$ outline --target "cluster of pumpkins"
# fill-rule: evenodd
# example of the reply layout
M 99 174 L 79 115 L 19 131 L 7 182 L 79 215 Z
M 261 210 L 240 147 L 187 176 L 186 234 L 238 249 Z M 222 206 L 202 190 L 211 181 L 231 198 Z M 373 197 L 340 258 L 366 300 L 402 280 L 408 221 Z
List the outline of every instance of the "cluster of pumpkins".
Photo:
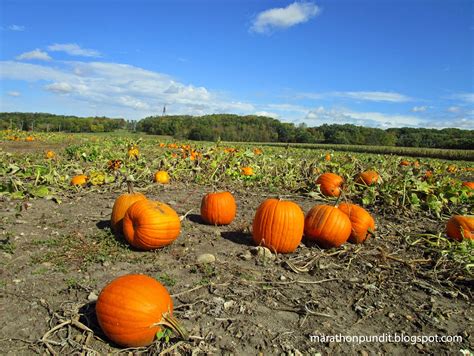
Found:
M 267 199 L 258 207 L 253 222 L 253 239 L 257 245 L 264 246 L 277 253 L 289 253 L 294 252 L 301 241 L 304 234 L 308 239 L 313 240 L 323 248 L 337 247 L 348 241 L 355 243 L 362 243 L 375 231 L 375 222 L 371 215 L 362 207 L 349 203 L 343 203 L 338 206 L 322 205 L 316 205 L 307 213 L 306 218 L 300 207 L 295 202 L 276 199 Z M 164 203 L 147 199 L 143 194 L 134 192 L 130 183 L 129 192 L 118 197 L 114 204 L 111 217 L 111 227 L 116 232 L 122 233 L 129 244 L 137 249 L 148 250 L 159 248 L 171 244 L 180 234 L 181 223 L 180 218 L 174 209 Z M 201 217 L 204 222 L 213 225 L 226 225 L 231 223 L 236 215 L 237 207 L 234 196 L 229 192 L 213 192 L 205 195 L 201 203 Z M 337 186 L 319 182 L 322 192 L 326 195 L 334 195 Z M 323 179 L 333 173 L 326 173 L 319 177 Z
M 371 215 L 362 207 L 349 203 L 342 203 L 337 206 L 323 205 L 315 205 L 305 216 L 299 205 L 291 201 L 275 199 L 267 199 L 261 203 L 256 212 L 252 227 L 253 240 L 257 245 L 264 246 L 277 253 L 290 253 L 296 250 L 304 235 L 324 248 L 337 247 L 348 241 L 355 243 L 362 243 L 375 231 L 375 222 Z M 183 338 L 187 337 L 186 332 L 172 315 L 173 303 L 169 293 L 163 285 L 152 277 L 140 274 L 129 274 L 116 279 L 103 288 L 96 303 L 96 312 L 99 325 L 107 337 L 116 344 L 126 347 L 141 347 L 151 344 L 164 327 L 170 328 Z M 117 233 L 123 233 L 124 237 L 133 247 L 143 250 L 156 249 L 172 243 L 180 233 L 180 217 L 170 206 L 161 202 L 148 200 L 143 194 L 134 192 L 132 185 L 128 183 L 129 192 L 118 197 L 114 204 L 111 217 L 111 227 Z M 233 195 L 229 192 L 214 192 L 204 195 L 201 204 L 201 217 L 204 222 L 214 225 L 226 225 L 231 223 L 236 216 L 237 206 Z M 474 217 L 454 216 L 447 222 L 447 234 L 454 239 L 473 238 Z M 323 194 L 337 197 L 341 192 L 342 178 L 332 173 L 325 173 L 319 177 L 317 181 Z M 373 184 L 379 177 L 370 172 L 357 178 L 365 184 Z

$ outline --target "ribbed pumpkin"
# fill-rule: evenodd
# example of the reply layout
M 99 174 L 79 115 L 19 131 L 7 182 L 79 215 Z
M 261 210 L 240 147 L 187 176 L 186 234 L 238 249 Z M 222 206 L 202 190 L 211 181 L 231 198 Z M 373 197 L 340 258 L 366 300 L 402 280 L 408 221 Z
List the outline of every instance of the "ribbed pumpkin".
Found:
M 316 185 L 320 185 L 320 189 L 322 193 L 326 196 L 334 197 L 338 197 L 341 193 L 341 188 L 345 180 L 340 176 L 336 174 L 332 173 L 325 173 L 320 175 L 316 181 Z
M 339 209 L 335 207 L 327 205 L 316 205 L 308 212 L 305 218 L 304 233 L 307 238 L 314 241 L 319 245 L 324 248 L 339 247 L 347 241 L 351 233 L 352 228 L 350 219 L 346 214 Z
M 295 251 L 302 239 L 304 228 L 304 215 L 300 207 L 294 202 L 275 199 L 266 199 L 257 209 L 253 222 L 253 239 L 256 244 L 264 246 L 279 253 L 289 253 Z
M 377 172 L 372 170 L 368 170 L 360 173 L 357 175 L 356 182 L 360 184 L 371 185 L 377 184 L 380 178 Z
M 143 199 L 136 202 L 127 210 L 123 219 L 123 231 L 126 239 L 133 247 L 144 250 L 156 249 L 170 244 L 179 236 L 181 224 L 180 220 L 176 212 L 169 206 L 165 203 Z
M 214 193 L 209 193 L 204 196 L 201 203 L 201 217 L 206 223 L 214 225 L 226 225 L 231 223 L 234 219 L 236 215 L 237 206 L 235 200 L 233 196 L 230 192 L 212 192 Z
M 351 222 L 351 234 L 348 240 L 352 243 L 359 244 L 365 242 L 368 237 L 375 231 L 375 222 L 373 218 L 370 213 L 363 208 L 357 205 L 348 203 L 343 203 L 338 206 L 339 210 L 346 214 L 349 218 Z
M 87 183 L 88 177 L 87 175 L 77 175 L 72 178 L 70 183 L 75 186 L 84 185 Z
M 112 209 L 111 220 L 111 226 L 113 231 L 122 233 L 123 219 L 128 208 L 132 205 L 137 201 L 142 200 L 147 198 L 143 194 L 134 192 L 132 184 L 129 182 L 127 182 L 128 189 L 128 193 L 123 194 L 118 197 L 115 201 Z
M 185 331 L 172 316 L 173 308 L 173 302 L 166 288 L 153 278 L 145 275 L 137 274 L 131 274 L 119 277 L 104 287 L 99 295 L 95 308 L 98 322 L 103 332 L 110 340 L 123 347 L 140 347 L 150 345 L 154 340 L 157 332 L 161 330 L 160 325 L 165 325 L 180 333 L 182 337 L 186 337 Z
M 462 241 L 464 239 L 474 239 L 474 216 L 469 216 L 453 215 L 448 221 L 446 225 L 446 230 L 448 237 L 452 238 L 458 241 Z
M 168 184 L 170 180 L 170 178 L 168 172 L 164 171 L 157 171 L 154 176 L 154 182 L 160 183 L 163 184 Z

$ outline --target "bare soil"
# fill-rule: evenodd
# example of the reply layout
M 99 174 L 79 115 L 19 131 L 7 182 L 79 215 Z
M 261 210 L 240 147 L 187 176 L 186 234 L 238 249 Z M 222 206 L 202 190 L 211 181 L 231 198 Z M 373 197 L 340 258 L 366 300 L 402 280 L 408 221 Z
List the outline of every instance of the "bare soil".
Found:
M 188 342 L 175 337 L 168 342 L 158 341 L 147 348 L 128 350 L 137 353 L 157 354 L 164 351 L 179 354 L 234 354 L 238 355 L 277 354 L 295 355 L 302 354 L 460 354 L 460 350 L 474 350 L 472 281 L 439 265 L 432 255 L 418 245 L 410 246 L 405 239 L 410 234 L 435 233 L 444 229 L 440 222 L 421 215 L 404 217 L 399 211 L 391 214 L 372 211 L 377 221 L 377 236 L 363 245 L 347 244 L 338 249 L 323 250 L 304 240 L 294 254 L 277 256 L 274 260 L 264 259 L 252 253 L 251 224 L 256 209 L 263 200 L 276 195 L 267 192 L 237 188 L 233 192 L 238 204 L 238 217 L 228 226 L 212 226 L 203 224 L 199 217 L 200 200 L 212 188 L 193 185 L 173 184 L 169 186 L 152 186 L 143 192 L 150 198 L 168 203 L 181 215 L 188 214 L 183 221 L 181 234 L 173 244 L 162 249 L 146 252 L 133 250 L 120 238 L 110 232 L 109 219 L 116 193 L 81 190 L 60 198 L 62 203 L 41 199 L 25 202 L 2 200 L 0 206 L 1 273 L 0 278 L 0 349 L 3 354 L 71 354 L 75 352 L 94 354 L 120 353 L 122 349 L 106 340 L 95 319 L 94 302 L 103 287 L 115 278 L 128 273 L 143 273 L 159 279 L 173 295 L 176 316 L 191 335 Z M 441 343 L 381 343 L 315 342 L 310 335 L 384 335 L 460 335 L 463 342 Z M 285 199 L 294 200 L 306 212 L 319 201 L 307 196 L 287 195 Z M 215 263 L 201 265 L 197 263 L 197 257 L 204 253 L 214 254 Z

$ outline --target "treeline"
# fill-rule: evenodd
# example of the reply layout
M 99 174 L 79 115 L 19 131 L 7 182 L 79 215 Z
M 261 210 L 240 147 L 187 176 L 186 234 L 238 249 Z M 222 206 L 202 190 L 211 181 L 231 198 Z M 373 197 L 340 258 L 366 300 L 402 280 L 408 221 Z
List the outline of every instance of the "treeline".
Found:
M 41 131 L 90 132 L 109 132 L 119 129 L 126 129 L 140 131 L 151 134 L 172 136 L 177 139 L 183 139 L 207 141 L 263 142 L 308 143 L 384 146 L 440 148 L 461 149 L 474 149 L 474 130 L 464 130 L 451 128 L 445 129 L 399 128 L 382 129 L 357 126 L 349 124 L 327 124 L 317 127 L 308 127 L 304 124 L 296 125 L 268 117 L 252 115 L 242 116 L 230 114 L 221 114 L 207 115 L 198 117 L 182 115 L 174 116 L 154 116 L 145 118 L 139 121 L 127 121 L 121 118 L 117 119 L 102 117 L 82 117 L 58 115 L 43 113 L 0 113 L 0 129 L 13 129 Z
M 73 132 L 77 133 L 82 132 L 110 132 L 119 129 L 127 128 L 128 122 L 124 119 L 113 119 L 105 117 L 82 117 L 58 115 L 43 113 L 20 113 L 15 112 L 11 113 L 0 113 L 0 129 L 17 129 L 27 131 L 40 131 L 45 132 L 54 131 Z
M 190 116 L 158 116 L 144 118 L 138 122 L 136 129 L 150 134 L 169 135 L 179 139 L 214 141 L 219 140 L 227 141 L 246 142 L 320 143 L 335 144 L 388 146 L 463 149 L 474 149 L 474 131 L 450 128 L 441 130 L 417 128 L 393 128 L 385 130 L 381 129 L 357 126 L 349 124 L 327 124 L 317 127 L 308 127 L 304 124 L 296 125 L 289 123 L 284 123 L 272 118 L 252 115 L 244 116 L 225 114 L 218 114 L 198 117 Z

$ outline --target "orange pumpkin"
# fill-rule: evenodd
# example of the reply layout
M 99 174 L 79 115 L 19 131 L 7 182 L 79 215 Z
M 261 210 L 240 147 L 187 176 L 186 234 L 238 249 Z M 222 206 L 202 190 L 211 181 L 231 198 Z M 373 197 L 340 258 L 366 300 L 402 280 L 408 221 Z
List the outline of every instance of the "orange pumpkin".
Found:
M 86 184 L 88 180 L 88 176 L 86 175 L 75 175 L 71 180 L 70 184 L 76 186 L 84 185 Z
M 410 162 L 406 160 L 402 160 L 399 165 L 402 166 L 410 166 L 411 164 Z
M 169 174 L 165 171 L 157 171 L 154 176 L 154 181 L 158 183 L 164 184 L 168 184 L 170 180 Z
M 50 159 L 56 158 L 55 157 L 55 152 L 50 150 L 49 150 L 45 152 L 45 158 Z
M 351 233 L 352 229 L 351 222 L 349 218 L 346 214 L 336 207 L 325 205 L 316 205 L 308 212 L 305 218 L 304 230 L 305 236 L 309 239 L 314 241 L 319 245 L 324 248 L 339 247 L 347 241 Z
M 465 187 L 469 188 L 470 190 L 474 190 L 474 182 L 462 182 L 462 186 Z
M 464 239 L 474 239 L 474 216 L 469 216 L 453 215 L 448 221 L 446 225 L 446 230 L 448 237 L 452 238 L 458 241 L 462 241 Z
M 242 174 L 245 176 L 252 176 L 254 174 L 253 169 L 252 167 L 244 167 L 240 170 L 242 170 Z
M 343 203 L 338 206 L 339 210 L 340 210 L 348 216 L 351 222 L 351 234 L 348 240 L 352 243 L 359 244 L 364 243 L 369 236 L 375 231 L 375 222 L 373 218 L 369 212 L 363 208 L 357 205 L 348 203 Z
M 289 201 L 284 201 L 276 199 L 267 199 L 259 206 L 254 217 L 252 233 L 254 242 L 258 245 L 262 245 L 273 251 L 280 253 L 289 253 L 295 251 L 302 239 L 304 228 L 304 215 L 301 209 L 296 203 Z
M 142 274 L 130 274 L 117 278 L 103 288 L 98 297 L 95 309 L 98 322 L 105 335 L 113 342 L 124 347 L 143 347 L 152 343 L 163 325 L 170 325 L 184 337 L 184 331 L 172 316 L 173 308 L 173 302 L 166 288 L 153 278 Z
M 127 182 L 128 189 L 128 193 L 123 194 L 118 197 L 115 201 L 112 209 L 111 220 L 111 226 L 114 232 L 122 232 L 123 223 L 123 219 L 128 208 L 132 205 L 137 201 L 142 200 L 147 198 L 143 194 L 134 192 L 132 184 L 129 182 Z
M 209 193 L 204 196 L 201 203 L 201 217 L 206 223 L 214 225 L 226 225 L 231 223 L 234 219 L 236 215 L 237 206 L 235 200 L 233 196 L 230 192 L 212 192 L 214 193 Z
M 177 238 L 180 233 L 180 220 L 176 212 L 169 205 L 156 201 L 152 201 L 143 199 L 136 202 L 127 210 L 123 219 L 123 231 L 126 239 L 133 247 L 144 250 L 156 249 L 171 244 Z
M 334 197 L 338 197 L 341 193 L 342 189 L 341 189 L 344 182 L 344 179 L 340 176 L 336 174 L 332 173 L 325 173 L 320 175 L 316 181 L 316 185 L 320 185 L 320 189 L 322 193 L 326 196 Z
M 328 152 L 325 156 L 325 161 L 330 161 L 331 160 L 331 156 Z
M 380 178 L 377 172 L 372 170 L 368 170 L 360 173 L 357 175 L 356 182 L 360 184 L 368 185 L 372 185 L 377 184 Z

